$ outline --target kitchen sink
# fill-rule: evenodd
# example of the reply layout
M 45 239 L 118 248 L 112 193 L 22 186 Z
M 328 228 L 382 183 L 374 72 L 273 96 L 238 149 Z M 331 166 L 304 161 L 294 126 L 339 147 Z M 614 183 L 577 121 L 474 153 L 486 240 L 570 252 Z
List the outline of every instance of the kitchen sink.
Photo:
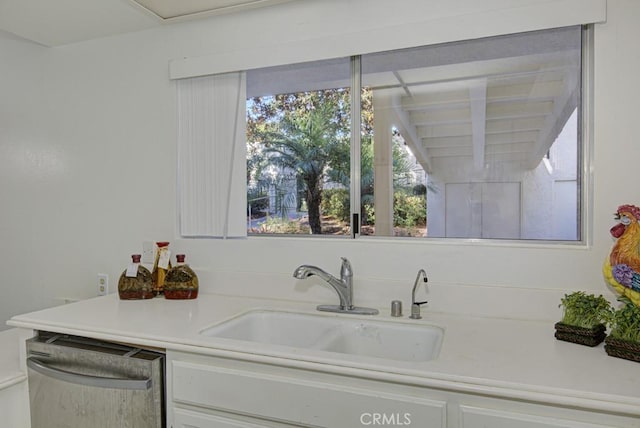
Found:
M 203 330 L 199 334 L 212 337 L 287 346 L 303 349 L 415 362 L 429 361 L 437 357 L 444 333 L 440 327 L 415 323 L 375 320 L 342 316 L 263 310 L 253 310 Z

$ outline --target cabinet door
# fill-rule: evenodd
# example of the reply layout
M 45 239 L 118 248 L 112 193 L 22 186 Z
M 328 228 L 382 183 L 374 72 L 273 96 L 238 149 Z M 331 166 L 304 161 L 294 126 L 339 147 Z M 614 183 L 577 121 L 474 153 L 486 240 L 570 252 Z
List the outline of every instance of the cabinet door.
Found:
M 30 427 L 29 402 L 29 397 L 27 389 L 27 383 L 25 379 L 24 381 L 3 389 L 0 388 L 0 409 L 1 421 L 0 426 L 20 428 Z
M 281 421 L 297 426 L 312 426 L 334 428 L 350 428 L 369 425 L 408 425 L 413 421 L 415 427 L 446 428 L 446 402 L 430 400 L 415 396 L 386 392 L 383 384 L 374 389 L 364 389 L 344 383 L 340 384 L 307 377 L 301 372 L 285 371 L 286 374 L 265 372 L 266 368 L 260 365 L 252 365 L 250 370 L 240 370 L 206 364 L 196 364 L 189 362 L 172 360 L 171 364 L 172 374 L 172 401 L 183 406 L 195 406 L 215 411 L 236 413 L 268 420 Z
M 216 415 L 212 415 L 180 409 L 174 409 L 174 419 L 173 428 L 263 428 L 266 426 L 231 419 Z
M 545 417 L 520 413 L 514 413 L 489 409 L 461 406 L 460 428 L 522 428 L 609 428 L 609 426 L 592 424 L 564 419 L 549 417 Z

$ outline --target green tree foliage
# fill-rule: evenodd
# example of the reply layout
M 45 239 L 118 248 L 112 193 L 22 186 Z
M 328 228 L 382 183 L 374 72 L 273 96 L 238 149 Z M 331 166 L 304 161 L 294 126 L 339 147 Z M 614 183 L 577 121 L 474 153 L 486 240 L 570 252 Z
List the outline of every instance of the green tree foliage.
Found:
M 345 188 L 334 188 L 324 190 L 322 202 L 322 210 L 325 214 L 343 222 L 349 222 L 350 214 L 349 190 Z
M 324 180 L 328 171 L 348 171 L 350 149 L 349 144 L 350 135 L 349 126 L 349 94 L 347 89 L 338 89 L 281 95 L 271 97 L 255 98 L 249 103 L 250 107 L 248 114 L 248 131 L 249 151 L 254 157 L 249 160 L 249 167 L 259 171 L 266 162 L 295 171 L 297 175 L 304 185 L 303 191 L 307 206 L 311 231 L 315 234 L 322 233 L 320 210 L 321 206 Z
M 418 226 L 422 226 L 426 224 L 426 212 L 425 208 L 426 204 L 426 196 L 416 195 L 412 195 L 405 191 L 396 191 L 394 194 L 394 225 L 403 227 L 412 228 Z
M 278 191 L 282 180 L 264 173 L 267 167 L 278 166 L 282 175 L 287 171 L 294 171 L 298 182 L 299 194 L 306 202 L 311 233 L 322 234 L 321 212 L 348 223 L 350 215 L 349 189 L 350 185 L 350 96 L 348 88 L 333 89 L 259 97 L 248 100 L 247 123 L 248 153 L 247 165 L 248 183 L 254 183 L 256 188 L 248 191 L 262 194 L 267 184 Z M 364 88 L 361 95 L 362 109 L 361 134 L 361 210 L 364 224 L 374 224 L 374 160 L 373 111 L 372 92 Z M 400 135 L 395 131 L 393 138 L 393 161 L 394 187 L 399 188 L 410 185 L 411 167 Z M 394 216 L 400 226 L 424 224 L 425 206 L 416 207 L 417 201 L 425 198 L 406 199 L 403 194 L 395 197 L 401 204 Z M 324 190 L 323 185 L 327 181 L 341 185 L 343 189 Z

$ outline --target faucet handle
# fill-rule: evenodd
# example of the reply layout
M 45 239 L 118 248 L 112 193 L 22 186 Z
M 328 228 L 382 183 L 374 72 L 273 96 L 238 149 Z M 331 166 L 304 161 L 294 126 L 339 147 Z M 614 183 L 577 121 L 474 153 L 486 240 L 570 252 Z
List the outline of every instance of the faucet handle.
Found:
M 344 278 L 348 276 L 353 276 L 353 270 L 350 261 L 345 257 L 341 257 L 342 262 L 340 272 L 341 278 Z

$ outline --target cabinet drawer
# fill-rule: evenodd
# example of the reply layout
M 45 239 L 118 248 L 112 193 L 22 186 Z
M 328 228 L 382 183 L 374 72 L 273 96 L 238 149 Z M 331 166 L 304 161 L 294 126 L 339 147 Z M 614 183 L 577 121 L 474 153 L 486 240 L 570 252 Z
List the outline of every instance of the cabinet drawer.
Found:
M 265 426 L 231 419 L 219 416 L 211 415 L 180 409 L 174 409 L 174 421 L 173 428 L 265 428 Z
M 388 393 L 381 390 L 372 390 L 352 387 L 347 384 L 342 385 L 305 378 L 299 374 L 294 377 L 259 371 L 240 370 L 173 360 L 172 365 L 172 390 L 173 402 L 259 417 L 295 424 L 338 428 L 343 427 L 348 428 L 371 425 L 402 425 L 426 427 L 446 427 L 446 402 Z
M 546 417 L 521 413 L 515 413 L 474 407 L 460 406 L 461 418 L 461 428 L 511 428 L 515 427 L 522 428 L 610 428 L 609 426 L 592 424 L 576 421 L 551 417 Z

